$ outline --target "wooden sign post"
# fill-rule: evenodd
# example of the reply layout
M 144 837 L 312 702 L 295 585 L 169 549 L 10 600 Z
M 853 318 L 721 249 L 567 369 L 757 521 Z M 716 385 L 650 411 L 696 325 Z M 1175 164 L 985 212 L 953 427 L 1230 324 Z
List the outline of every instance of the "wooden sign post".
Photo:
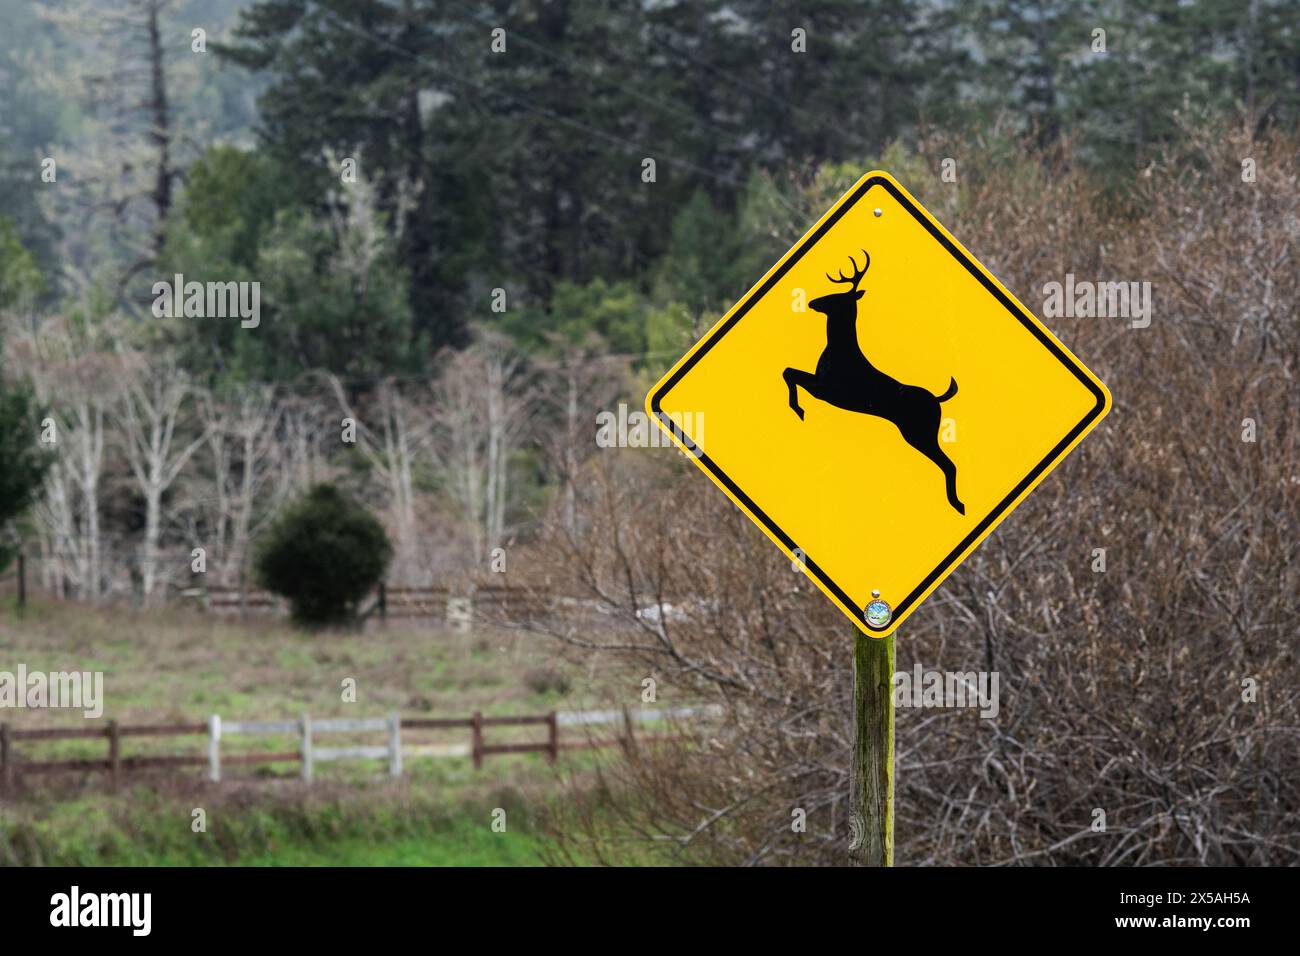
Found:
M 858 866 L 892 866 L 894 846 L 894 723 L 893 678 L 895 667 L 894 634 L 881 638 L 870 637 L 854 629 L 853 749 L 850 766 L 850 824 L 851 830 L 850 861 Z

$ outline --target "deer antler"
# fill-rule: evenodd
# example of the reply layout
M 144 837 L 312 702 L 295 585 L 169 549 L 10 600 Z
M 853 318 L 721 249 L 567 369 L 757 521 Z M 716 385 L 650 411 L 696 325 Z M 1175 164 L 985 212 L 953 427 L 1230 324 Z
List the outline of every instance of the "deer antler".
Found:
M 850 260 L 853 265 L 854 274 L 850 277 L 844 277 L 841 270 L 838 278 L 833 278 L 826 274 L 827 279 L 833 283 L 851 283 L 851 289 L 856 291 L 858 283 L 865 276 L 870 264 L 870 257 L 864 248 L 863 253 L 865 258 L 863 267 L 859 270 L 854 257 L 850 257 Z

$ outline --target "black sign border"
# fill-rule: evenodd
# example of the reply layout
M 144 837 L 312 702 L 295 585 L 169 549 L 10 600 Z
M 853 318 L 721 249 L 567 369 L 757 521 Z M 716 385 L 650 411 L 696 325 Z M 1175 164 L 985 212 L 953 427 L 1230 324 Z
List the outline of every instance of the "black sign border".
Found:
M 874 186 L 881 186 L 920 224 L 1090 391 L 1097 403 L 969 534 L 965 537 L 917 587 L 893 609 L 892 621 L 904 616 L 934 582 L 945 576 L 965 551 L 1008 511 L 1019 496 L 1062 457 L 1067 449 L 1106 410 L 1106 395 L 1076 361 L 1065 351 L 1016 302 L 1003 291 L 889 179 L 873 175 L 862 182 L 814 231 L 805 237 L 783 263 L 759 287 L 755 287 L 675 372 L 650 394 L 649 405 L 655 416 L 726 489 L 770 532 L 789 550 L 803 553 L 802 564 L 847 608 L 856 608 L 855 603 L 711 458 L 694 444 L 661 409 L 661 401 L 690 369 L 783 278 L 786 273 Z

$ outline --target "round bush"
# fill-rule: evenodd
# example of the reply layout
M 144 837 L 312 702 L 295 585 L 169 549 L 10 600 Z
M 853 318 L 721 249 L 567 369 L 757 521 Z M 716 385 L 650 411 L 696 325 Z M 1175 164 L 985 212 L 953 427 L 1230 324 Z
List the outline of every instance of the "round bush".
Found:
M 305 496 L 292 504 L 267 532 L 256 553 L 255 568 L 261 586 L 289 600 L 295 622 L 311 626 L 348 622 L 355 616 L 357 605 L 381 580 L 392 557 L 392 547 L 382 526 L 366 509 L 332 485 L 323 483 L 310 489 Z

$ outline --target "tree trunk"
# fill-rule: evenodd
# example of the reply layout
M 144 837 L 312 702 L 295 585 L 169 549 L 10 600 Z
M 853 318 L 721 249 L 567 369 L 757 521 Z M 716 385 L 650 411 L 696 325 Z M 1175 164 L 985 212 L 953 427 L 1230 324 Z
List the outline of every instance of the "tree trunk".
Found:
M 165 78 L 164 57 L 159 24 L 159 4 L 155 3 L 149 6 L 147 25 L 151 74 L 151 100 L 152 128 L 150 136 L 159 151 L 152 197 L 156 218 L 153 254 L 155 259 L 160 255 L 165 241 L 166 225 L 172 197 L 171 190 L 173 173 L 170 163 L 170 121 Z

